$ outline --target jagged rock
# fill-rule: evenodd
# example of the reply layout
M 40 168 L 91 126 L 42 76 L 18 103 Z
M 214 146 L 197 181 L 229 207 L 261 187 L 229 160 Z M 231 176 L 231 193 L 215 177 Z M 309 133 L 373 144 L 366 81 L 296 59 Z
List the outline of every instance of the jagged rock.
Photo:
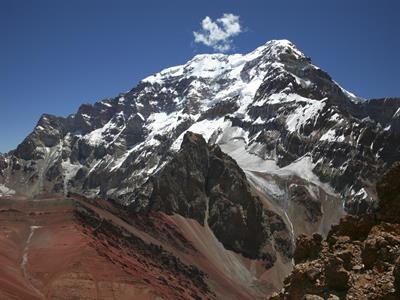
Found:
M 155 178 L 153 182 L 154 189 L 150 197 L 150 209 L 161 210 L 169 214 L 178 213 L 183 216 L 195 219 L 200 223 L 204 224 L 208 200 L 206 192 L 206 182 L 208 174 L 209 164 L 209 149 L 205 141 L 201 136 L 193 134 L 186 134 L 182 143 L 181 150 L 177 154 L 162 170 Z
M 343 260 L 336 256 L 330 256 L 325 263 L 325 272 L 326 282 L 327 286 L 333 290 L 336 290 L 340 291 L 349 289 L 349 284 L 350 274 L 345 269 Z
M 386 299 L 394 300 L 400 298 L 400 277 L 399 273 L 400 239 L 400 224 L 393 214 L 391 214 L 389 204 L 394 203 L 398 195 L 392 191 L 397 191 L 400 185 L 400 181 L 393 178 L 400 166 L 396 163 L 393 168 L 385 174 L 379 184 L 379 195 L 383 197 L 378 203 L 383 205 L 378 208 L 379 215 L 368 215 L 360 217 L 348 216 L 343 218 L 338 225 L 333 226 L 326 240 L 318 243 L 312 237 L 299 236 L 294 256 L 297 261 L 293 271 L 285 281 L 285 286 L 282 292 L 272 298 L 281 300 L 292 299 L 303 299 L 307 294 L 316 295 L 328 299 Z M 312 251 L 315 244 L 320 245 L 320 249 L 317 256 L 316 251 Z
M 311 260 L 315 259 L 319 256 L 322 249 L 322 236 L 318 234 L 315 234 L 311 237 L 307 237 L 306 235 L 302 234 L 297 237 L 296 244 L 296 246 L 293 258 L 294 258 L 296 264 L 301 263 L 307 260 Z
M 334 242 L 336 236 L 347 236 L 351 239 L 356 240 L 364 240 L 368 235 L 371 229 L 376 223 L 376 219 L 374 215 L 366 215 L 361 217 L 357 217 L 349 215 L 344 217 L 343 217 L 338 225 L 333 225 L 328 235 L 327 240 L 330 242 Z
M 260 200 L 251 190 L 244 173 L 233 159 L 223 153 L 218 145 L 208 145 L 201 135 L 188 132 L 184 136 L 180 151 L 163 168 L 150 183 L 153 189 L 148 205 L 140 209 L 160 210 L 169 214 L 177 213 L 183 216 L 195 219 L 202 225 L 206 223 L 226 248 L 235 251 L 252 258 L 262 258 L 270 261 L 271 267 L 276 258 L 275 251 L 266 245 L 270 238 L 276 239 L 277 248 L 287 256 L 291 257 L 290 236 L 282 219 L 277 215 L 264 209 Z

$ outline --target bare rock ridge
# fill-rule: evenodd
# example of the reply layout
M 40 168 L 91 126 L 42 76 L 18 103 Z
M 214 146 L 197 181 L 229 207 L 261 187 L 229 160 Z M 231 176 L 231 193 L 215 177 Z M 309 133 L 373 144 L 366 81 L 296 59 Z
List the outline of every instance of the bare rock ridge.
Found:
M 316 233 L 312 238 L 302 235 L 298 237 L 294 258 L 296 264 L 292 273 L 285 281 L 284 289 L 280 293 L 269 298 L 274 300 L 293 299 L 393 299 L 399 299 L 400 295 L 399 275 L 400 237 L 399 193 L 400 185 L 399 176 L 400 164 L 396 163 L 383 177 L 379 182 L 377 186 L 379 197 L 379 205 L 377 213 L 358 217 L 350 216 L 343 218 L 339 224 L 332 227 L 326 240 Z
M 150 187 L 143 188 L 147 191 L 152 189 L 150 196 L 143 198 L 148 200 L 146 204 L 135 202 L 131 207 L 136 210 L 143 210 L 143 204 L 146 209 L 161 211 L 171 214 L 176 213 L 188 218 L 193 218 L 201 224 L 209 226 L 219 240 L 223 243 L 226 248 L 240 253 L 249 258 L 262 258 L 266 260 L 268 265 L 272 266 L 276 258 L 275 251 L 282 251 L 285 257 L 290 258 L 292 253 L 290 233 L 281 217 L 274 212 L 266 210 L 258 196 L 252 191 L 244 173 L 234 160 L 222 152 L 218 145 L 208 145 L 201 135 L 187 132 L 184 136 L 181 148 L 174 156 L 150 182 Z M 281 226 L 273 226 L 272 221 Z

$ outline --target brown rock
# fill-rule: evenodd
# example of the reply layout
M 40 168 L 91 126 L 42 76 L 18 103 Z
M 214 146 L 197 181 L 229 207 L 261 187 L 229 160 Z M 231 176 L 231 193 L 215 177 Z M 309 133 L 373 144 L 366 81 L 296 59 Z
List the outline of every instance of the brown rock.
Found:
M 332 256 L 328 258 L 325 268 L 325 275 L 327 283 L 327 285 L 331 288 L 335 290 L 345 290 L 349 288 L 349 280 L 350 276 L 349 272 L 346 271 L 343 266 L 343 260 L 336 256 Z
M 376 187 L 379 199 L 379 216 L 383 221 L 391 222 L 400 223 L 400 162 L 396 162 L 391 169 L 385 173 L 383 177 L 378 183 Z
M 307 260 L 311 260 L 316 259 L 319 255 L 321 251 L 322 247 L 322 236 L 318 234 L 315 234 L 311 237 L 307 237 L 306 235 L 302 234 L 300 235 L 299 235 L 296 241 L 296 248 L 294 253 L 294 257 L 295 263 L 299 263 L 303 262 Z
M 400 258 L 396 260 L 395 266 L 393 272 L 394 279 L 394 283 L 396 291 L 396 292 L 400 294 Z

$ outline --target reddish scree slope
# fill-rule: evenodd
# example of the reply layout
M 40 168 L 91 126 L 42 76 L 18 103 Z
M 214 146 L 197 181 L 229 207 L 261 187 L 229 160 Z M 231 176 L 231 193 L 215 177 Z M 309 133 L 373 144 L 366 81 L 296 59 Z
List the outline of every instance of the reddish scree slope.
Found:
M 16 199 L 1 199 L 0 212 L 0 299 L 166 299 L 260 299 L 278 288 L 270 278 L 279 277 L 275 269 L 265 270 L 261 262 L 248 260 L 239 255 L 224 249 L 207 227 L 200 226 L 196 221 L 185 219 L 179 216 L 169 216 L 157 213 L 144 216 L 129 216 L 108 202 L 98 200 L 95 204 L 83 198 L 65 199 L 60 197 L 36 200 Z

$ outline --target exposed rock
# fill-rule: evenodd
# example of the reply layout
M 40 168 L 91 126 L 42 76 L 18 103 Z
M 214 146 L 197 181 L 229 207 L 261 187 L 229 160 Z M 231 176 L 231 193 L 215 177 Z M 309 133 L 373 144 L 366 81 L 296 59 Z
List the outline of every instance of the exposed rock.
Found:
M 307 260 L 311 260 L 315 259 L 320 255 L 322 248 L 322 236 L 318 234 L 314 234 L 311 238 L 303 234 L 302 234 L 297 237 L 296 244 L 296 246 L 294 254 L 294 259 L 296 264 L 301 263 Z
M 285 281 L 284 291 L 269 299 L 304 299 L 310 295 L 316 295 L 325 299 L 373 299 L 386 299 L 390 300 L 399 299 L 400 293 L 399 257 L 400 253 L 400 223 L 398 217 L 391 212 L 392 208 L 396 210 L 396 202 L 400 185 L 398 178 L 400 167 L 398 163 L 386 173 L 378 185 L 378 190 L 381 197 L 379 202 L 378 215 L 369 215 L 361 217 L 348 216 L 342 219 L 340 224 L 333 226 L 325 241 L 316 242 L 314 237 L 300 236 L 297 241 L 297 245 L 294 256 L 296 260 L 296 264 L 292 273 Z M 320 246 L 320 251 L 313 251 L 316 246 Z
M 262 258 L 268 261 L 267 265 L 271 266 L 276 258 L 274 249 L 267 246 L 271 239 L 275 240 L 277 250 L 282 252 L 286 257 L 291 257 L 291 250 L 290 235 L 286 226 L 283 221 L 278 215 L 264 209 L 260 200 L 251 190 L 244 173 L 233 159 L 223 153 L 218 145 L 208 145 L 201 135 L 187 132 L 184 137 L 180 151 L 163 168 L 149 183 L 149 187 L 152 191 L 147 205 L 140 201 L 135 201 L 131 207 L 137 211 L 143 210 L 156 210 L 165 212 L 169 214 L 177 213 L 183 216 L 197 220 L 200 224 L 209 226 L 216 236 L 226 248 L 237 252 L 251 258 Z
M 399 185 L 400 178 L 400 163 L 396 163 L 383 177 L 377 184 L 377 190 L 379 198 L 379 216 L 382 220 L 390 222 L 400 223 L 400 183 Z
M 400 295 L 400 258 L 398 258 L 395 265 L 393 272 L 394 279 L 396 280 L 394 282 L 396 290 Z

